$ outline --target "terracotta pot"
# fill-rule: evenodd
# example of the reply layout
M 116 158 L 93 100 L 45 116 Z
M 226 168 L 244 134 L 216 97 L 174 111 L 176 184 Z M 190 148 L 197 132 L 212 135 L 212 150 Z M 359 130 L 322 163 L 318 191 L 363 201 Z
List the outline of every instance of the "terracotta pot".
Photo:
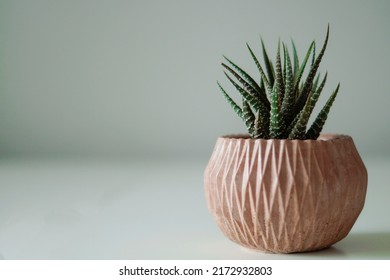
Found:
M 343 135 L 322 134 L 317 140 L 301 140 L 251 139 L 244 135 L 219 137 L 204 174 L 205 190 L 208 207 L 223 233 L 231 240 L 245 247 L 258 250 L 285 253 L 299 252 L 317 250 L 328 247 L 344 238 L 350 231 L 364 206 L 367 183 L 367 171 L 356 149 L 351 137 Z

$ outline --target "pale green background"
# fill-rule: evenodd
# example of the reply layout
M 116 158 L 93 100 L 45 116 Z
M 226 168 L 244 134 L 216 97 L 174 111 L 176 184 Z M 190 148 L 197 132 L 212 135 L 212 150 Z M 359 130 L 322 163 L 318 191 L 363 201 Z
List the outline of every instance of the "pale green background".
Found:
M 390 259 L 389 190 L 389 157 L 377 157 L 390 154 L 388 146 L 389 130 L 390 1 L 132 1 L 0 1 L 0 259 L 337 259 Z M 230 89 L 221 69 L 222 54 L 227 55 L 256 75 L 256 70 L 244 44 L 248 41 L 259 54 L 261 33 L 273 57 L 278 38 L 288 42 L 293 36 L 302 55 L 313 38 L 322 45 L 328 22 L 331 26 L 330 40 L 320 72 L 330 71 L 321 104 L 340 81 L 341 89 L 326 126 L 325 131 L 352 134 L 368 169 L 369 183 L 365 208 L 349 236 L 328 250 L 307 254 L 280 255 L 256 254 L 241 250 L 221 234 L 207 210 L 203 189 L 203 172 L 217 137 L 224 134 L 244 132 L 244 126 L 229 107 L 219 92 L 216 79 Z
M 323 95 L 328 95 L 341 81 L 341 90 L 326 126 L 325 131 L 352 135 L 362 155 L 389 154 L 389 93 L 390 1 L 143 1 L 0 1 L 0 156 L 151 156 L 208 157 L 218 135 L 245 131 L 243 125 L 230 109 L 218 91 L 216 80 L 228 85 L 220 66 L 223 53 L 257 75 L 244 44 L 248 41 L 256 51 L 260 52 L 259 33 L 263 37 L 273 58 L 278 37 L 288 42 L 293 36 L 302 55 L 312 39 L 322 44 L 328 22 L 331 26 L 330 42 L 321 67 L 321 72 L 329 71 L 329 79 Z

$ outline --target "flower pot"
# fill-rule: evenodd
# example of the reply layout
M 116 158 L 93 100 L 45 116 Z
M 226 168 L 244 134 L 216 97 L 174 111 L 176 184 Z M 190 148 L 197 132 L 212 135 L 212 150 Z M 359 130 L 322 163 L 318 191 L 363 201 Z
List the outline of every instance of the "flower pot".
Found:
M 367 184 L 367 172 L 351 137 L 345 135 L 323 134 L 316 140 L 254 139 L 241 135 L 219 137 L 204 174 L 205 191 L 208 207 L 222 232 L 231 240 L 245 247 L 258 250 L 285 253 L 311 251 L 326 248 L 344 238 L 350 231 L 364 206 Z

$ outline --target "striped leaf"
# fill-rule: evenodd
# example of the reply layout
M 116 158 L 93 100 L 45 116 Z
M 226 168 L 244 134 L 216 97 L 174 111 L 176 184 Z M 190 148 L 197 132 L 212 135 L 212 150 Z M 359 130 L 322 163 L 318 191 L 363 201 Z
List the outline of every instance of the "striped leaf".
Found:
M 242 110 L 234 101 L 226 92 L 220 84 L 218 81 L 217 83 L 219 87 L 221 92 L 229 104 L 239 117 L 242 118 L 243 113 Z
M 340 85 L 339 83 L 336 89 L 329 98 L 328 100 L 320 112 L 310 128 L 306 134 L 306 138 L 309 139 L 317 139 L 320 134 L 327 119 L 328 114 L 331 108 L 339 90 Z
M 306 103 L 304 108 L 302 110 L 299 115 L 299 117 L 292 130 L 288 137 L 290 139 L 304 139 L 308 120 L 309 120 L 310 114 L 310 109 L 312 106 L 312 101 L 311 97 L 309 97 Z
M 313 66 L 315 62 L 316 49 L 316 45 L 314 41 L 312 56 L 312 59 L 311 66 Z
M 286 52 L 286 47 L 284 43 L 283 44 L 283 56 L 284 60 L 283 65 L 283 81 L 285 85 L 286 81 L 286 69 L 287 71 L 286 67 L 287 69 L 286 63 L 287 63 L 286 59 L 287 61 Z
M 284 93 L 284 86 L 283 79 L 282 66 L 280 54 L 280 42 L 279 40 L 278 45 L 276 60 L 276 64 L 275 67 L 276 73 L 274 87 L 276 88 L 276 92 L 278 105 L 278 110 L 279 110 L 282 104 Z
M 260 73 L 262 79 L 261 80 L 264 84 L 266 87 L 267 91 L 269 94 L 270 96 L 272 86 L 270 83 L 270 82 L 265 74 L 263 69 L 257 58 L 252 50 L 249 45 L 248 43 L 247 46 L 247 47 Z
M 293 51 L 293 59 L 294 63 L 293 66 L 293 75 L 294 77 L 297 76 L 299 70 L 300 64 L 299 65 L 299 60 L 295 44 L 293 40 L 291 40 Z
M 283 118 L 288 119 L 291 114 L 292 110 L 295 100 L 295 94 L 293 90 L 293 75 L 292 71 L 291 59 L 287 48 L 285 48 L 286 56 L 286 78 L 285 80 L 286 84 L 285 93 L 282 104 L 281 111 Z
M 258 108 L 261 106 L 257 98 L 252 94 L 243 88 L 239 85 L 225 72 L 224 73 L 226 76 L 236 89 L 241 95 L 256 111 L 260 109 Z
M 285 132 L 284 133 L 284 137 L 288 138 L 289 139 L 293 139 L 288 137 L 298 121 L 298 120 L 300 117 L 300 113 L 294 117 L 293 121 L 291 121 L 291 122 L 288 126 Z
M 271 101 L 270 125 L 270 137 L 274 139 L 277 139 L 282 138 L 282 134 L 283 134 L 278 103 L 277 83 L 275 82 L 272 92 Z
M 265 139 L 269 138 L 269 113 L 265 116 L 262 115 L 259 110 L 256 117 L 255 124 L 254 137 L 255 139 L 260 138 Z
M 309 47 L 309 48 L 303 61 L 298 71 L 295 75 L 294 73 L 294 85 L 295 91 L 296 93 L 299 89 L 299 86 L 301 78 L 303 74 L 308 60 L 314 44 L 314 40 Z
M 326 49 L 329 35 L 329 24 L 328 26 L 325 40 L 319 53 L 316 58 L 316 45 L 314 40 L 310 45 L 303 60 L 300 62 L 294 42 L 292 40 L 292 56 L 284 43 L 279 40 L 278 44 L 275 67 L 269 58 L 264 43 L 260 37 L 265 65 L 261 64 L 249 45 L 246 44 L 253 60 L 260 73 L 260 78 L 257 83 L 250 75 L 230 60 L 224 56 L 227 62 L 222 64 L 226 76 L 242 97 L 242 107 L 238 106 L 235 102 L 226 92 L 217 81 L 221 91 L 225 98 L 236 113 L 243 121 L 252 138 L 297 139 L 316 139 L 320 133 L 339 89 L 339 85 L 329 98 L 308 131 L 308 122 L 327 80 L 327 74 L 322 78 L 317 72 L 321 61 Z M 305 81 L 301 81 L 310 57 L 311 59 L 310 67 Z M 283 59 L 281 55 L 281 42 L 283 49 Z
M 222 63 L 221 65 L 232 74 L 248 93 L 250 93 L 255 99 L 258 94 L 259 94 L 258 91 L 262 90 L 259 88 L 258 90 L 253 87 L 251 83 L 248 83 L 246 80 L 242 78 L 242 76 L 238 74 L 238 73 L 228 66 L 226 64 Z
M 327 74 L 326 74 L 318 89 L 309 96 L 304 107 L 299 115 L 299 117 L 291 132 L 289 136 L 290 139 L 305 139 L 307 124 L 314 108 L 318 100 L 324 86 L 327 78 Z
M 244 71 L 231 61 L 229 60 L 225 57 L 229 62 L 231 64 L 236 68 L 239 73 L 238 73 L 228 66 L 222 62 L 222 66 L 230 72 L 243 86 L 246 91 L 250 93 L 253 97 L 257 98 L 261 105 L 262 104 L 265 108 L 269 109 L 270 108 L 270 104 L 265 92 L 264 89 L 259 86 L 254 80 L 251 76 Z
M 251 137 L 254 138 L 255 135 L 254 134 L 255 128 L 254 130 L 255 117 L 250 107 L 250 106 L 243 97 L 242 104 L 243 102 L 242 109 L 242 113 L 243 111 L 242 118 Z
M 328 26 L 326 36 L 323 46 L 319 54 L 309 72 L 308 77 L 307 77 L 300 95 L 296 105 L 297 105 L 297 110 L 301 110 L 303 107 L 307 98 L 310 93 L 312 85 L 314 79 L 319 66 L 326 49 L 327 44 L 329 36 L 329 24 Z
M 270 59 L 267 53 L 266 48 L 262 39 L 260 37 L 262 46 L 263 57 L 265 64 L 266 69 L 268 74 L 270 87 L 272 88 L 274 83 L 275 77 L 275 73 L 274 68 Z
M 259 94 L 260 90 L 261 90 L 260 87 L 255 81 L 252 77 L 226 57 L 224 57 L 236 70 L 236 71 L 231 68 L 224 63 L 221 63 L 222 66 L 235 76 L 235 77 L 244 87 L 247 90 L 255 95 Z
M 312 85 L 311 89 L 310 89 L 312 93 L 315 92 L 316 92 L 320 76 L 320 73 L 318 73 L 318 74 L 314 80 Z
M 265 125 L 269 123 L 270 105 L 269 101 L 268 100 L 264 95 L 263 98 L 258 98 L 258 96 L 255 96 L 239 85 L 225 72 L 224 72 L 226 76 L 233 85 L 249 105 L 252 106 L 255 111 L 255 112 L 259 112 L 260 119 L 261 123 Z M 266 134 L 266 128 L 263 128 L 262 134 Z
M 316 94 L 320 95 L 326 82 L 327 78 L 327 71 L 321 83 L 317 89 L 316 90 Z

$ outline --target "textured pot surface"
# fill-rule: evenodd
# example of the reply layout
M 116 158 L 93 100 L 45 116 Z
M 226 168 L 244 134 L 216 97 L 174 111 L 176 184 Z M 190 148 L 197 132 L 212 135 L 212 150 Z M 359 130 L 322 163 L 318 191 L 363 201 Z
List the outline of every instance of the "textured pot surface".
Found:
M 258 250 L 287 253 L 309 251 L 326 248 L 344 238 L 350 231 L 364 206 L 367 184 L 367 171 L 356 149 L 351 136 L 323 134 L 316 140 L 277 140 L 251 139 L 244 136 L 228 136 L 218 138 L 217 142 L 204 174 L 205 190 L 208 207 L 223 233 L 231 240 L 243 246 Z

